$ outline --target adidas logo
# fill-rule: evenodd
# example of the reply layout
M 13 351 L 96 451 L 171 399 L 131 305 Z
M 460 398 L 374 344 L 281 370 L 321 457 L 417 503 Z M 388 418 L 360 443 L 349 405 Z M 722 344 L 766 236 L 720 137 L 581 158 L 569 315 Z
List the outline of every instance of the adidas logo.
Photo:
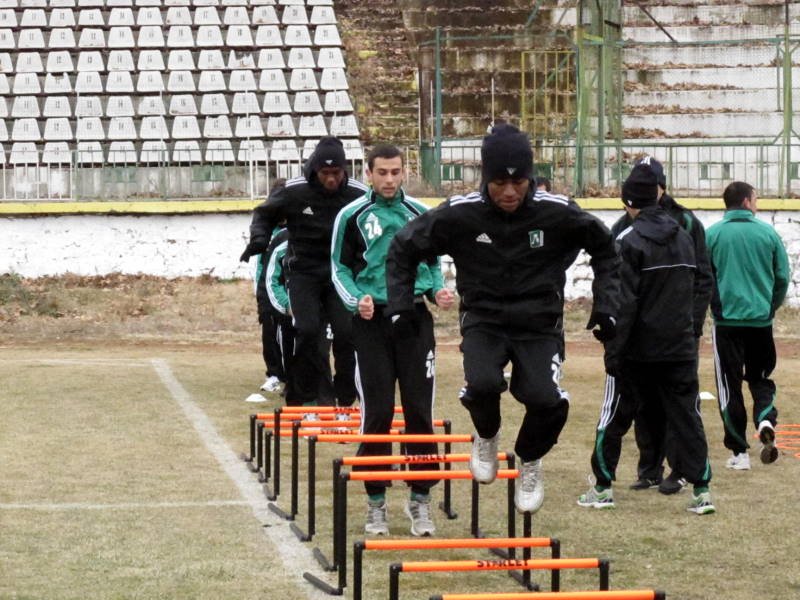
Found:
M 314 215 L 314 213 L 310 206 L 307 206 L 302 212 L 302 214 L 310 215 Z
M 491 238 L 485 233 L 483 233 L 476 237 L 476 242 L 491 244 L 492 242 Z
M 508 173 L 508 174 L 513 176 L 516 171 L 516 167 L 507 167 L 506 169 Z
M 332 159 L 328 159 L 324 162 L 329 166 L 333 164 L 333 160 Z

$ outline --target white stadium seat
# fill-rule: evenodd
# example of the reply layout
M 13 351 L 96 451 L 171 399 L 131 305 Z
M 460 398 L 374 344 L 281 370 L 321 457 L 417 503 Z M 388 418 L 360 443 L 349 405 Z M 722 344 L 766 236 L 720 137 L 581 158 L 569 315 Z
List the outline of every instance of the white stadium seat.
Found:
M 160 7 L 162 3 L 162 0 L 135 0 L 135 4 L 137 7 L 141 6 Z
M 227 25 L 249 25 L 250 21 L 247 8 L 243 6 L 232 6 L 226 8 L 223 19 L 223 23 Z
M 190 10 L 188 7 L 170 7 L 167 11 L 165 22 L 168 25 L 192 25 L 192 20 Z
M 164 6 L 189 6 L 192 4 L 192 0 L 164 0 Z
M 80 51 L 78 57 L 77 70 L 79 74 L 82 72 L 90 72 L 92 71 L 101 72 L 105 70 L 103 55 L 100 51 Z
M 313 69 L 292 69 L 289 86 L 292 91 L 300 91 L 315 90 L 319 88 L 316 78 L 316 76 Z
M 269 117 L 267 121 L 267 137 L 289 137 L 293 138 L 297 136 L 296 130 L 291 115 L 285 114 L 287 115 L 273 116 Z
M 298 5 L 294 5 L 285 7 L 282 14 L 281 22 L 285 25 L 308 25 L 308 17 L 304 6 Z
M 44 134 L 44 141 L 71 141 L 73 138 L 73 133 L 69 118 L 61 117 L 59 118 L 48 118 L 45 123 Z
M 163 58 L 163 53 L 159 50 L 140 50 L 138 57 L 138 62 L 137 69 L 140 71 L 163 71 L 166 69 Z
M 167 41 L 167 46 L 170 48 L 181 48 L 194 47 L 194 39 L 191 28 L 190 26 L 182 25 L 178 25 L 176 26 L 170 26 Z
M 133 0 L 106 0 L 106 6 L 111 7 L 130 7 L 134 4 Z M 70 1 L 68 0 L 58 0 L 61 1 Z M 55 1 L 56 0 L 51 0 L 51 3 Z M 169 0 L 167 0 L 167 4 L 169 4 Z
M 114 96 L 109 98 L 106 105 L 106 113 L 108 117 L 127 116 L 134 116 L 134 111 L 132 97 L 125 95 L 120 96 Z
M 105 34 L 103 30 L 98 28 L 83 28 L 81 31 L 78 43 L 79 48 L 105 48 L 106 46 Z
M 198 69 L 203 71 L 208 70 L 221 70 L 225 68 L 224 58 L 221 50 L 217 49 L 212 50 L 201 50 L 198 59 Z
M 118 48 L 129 49 L 135 47 L 135 43 L 131 27 L 127 26 L 121 26 L 117 27 L 111 27 L 108 36 L 108 48 Z
M 234 162 L 234 156 L 231 143 L 229 140 L 210 140 L 207 145 L 205 155 L 205 160 L 208 162 Z
M 225 80 L 222 71 L 201 71 L 197 89 L 201 92 L 205 92 L 222 91 L 226 90 Z
M 0 49 L 17 49 L 17 46 L 14 35 L 13 30 L 7 28 L 5 29 L 0 29 Z
M 344 69 L 338 68 L 327 68 L 322 70 L 322 74 L 320 80 L 320 89 L 332 91 L 349 89 L 348 83 Z
M 46 68 L 46 71 L 50 73 L 65 73 L 72 72 L 74 69 L 70 51 L 53 51 L 48 53 Z
M 333 113 L 352 112 L 354 109 L 349 95 L 347 91 L 333 91 L 325 93 L 324 110 L 327 113 Z
M 112 141 L 109 147 L 107 161 L 107 162 L 113 164 L 129 164 L 138 162 L 134 143 L 131 141 Z
M 24 29 L 20 31 L 18 41 L 17 43 L 20 50 L 25 49 L 45 49 L 46 47 L 42 29 Z
M 137 46 L 140 48 L 161 48 L 165 46 L 165 42 L 162 27 L 159 25 L 140 26 L 137 42 Z
M 286 114 L 291 112 L 291 107 L 288 96 L 285 92 L 268 92 L 264 95 L 263 106 L 263 112 L 269 114 Z
M 300 117 L 298 128 L 298 135 L 301 137 L 319 137 L 326 136 L 328 132 L 323 115 L 305 115 Z
M 264 132 L 262 126 L 260 117 L 256 115 L 251 115 L 249 116 L 241 116 L 237 118 L 234 135 L 239 138 L 260 138 L 264 136 Z
M 258 6 L 253 8 L 252 17 L 252 25 L 276 25 L 280 22 L 274 7 L 272 6 Z
M 64 141 L 59 142 L 49 142 L 45 143 L 42 153 L 42 163 L 47 164 L 70 164 L 72 156 L 68 142 Z
M 20 52 L 17 57 L 16 73 L 28 72 L 40 73 L 45 71 L 39 51 L 36 52 Z
M 165 120 L 163 116 L 144 116 L 141 120 L 139 136 L 145 140 L 160 140 L 169 139 L 170 135 Z
M 259 90 L 264 91 L 287 91 L 288 89 L 283 71 L 279 69 L 266 69 L 261 71 L 259 82 Z
M 252 0 L 254 1 L 246 0 L 221 0 L 220 4 L 223 6 L 247 6 L 251 4 L 255 5 L 265 3 L 274 3 L 274 0 Z
M 243 140 L 240 144 L 237 158 L 239 162 L 246 163 L 250 161 L 259 162 L 266 162 L 268 159 L 268 154 L 264 144 L 263 140 L 254 140 Z
M 10 94 L 10 88 L 6 74 L 0 73 L 0 94 Z M 38 77 L 37 80 L 38 83 Z
M 358 137 L 359 133 L 355 117 L 354 115 L 347 115 L 332 117 L 330 127 L 330 135 L 336 137 Z
M 4 118 L 8 117 L 8 109 L 6 99 L 5 97 L 0 96 L 0 118 Z M 46 112 L 45 110 L 45 116 L 48 116 Z
M 160 8 L 144 7 L 139 9 L 137 13 L 136 24 L 140 26 L 160 26 L 164 24 L 161 14 Z
M 320 139 L 307 139 L 304 143 L 301 152 L 301 157 L 303 161 L 307 160 L 313 153 Z
M 77 118 L 90 117 L 103 117 L 103 106 L 99 96 L 78 96 L 75 102 L 75 115 Z
M 2 52 L 0 55 L 0 72 L 6 73 L 10 73 L 14 70 L 12 61 L 11 57 L 11 53 L 7 52 Z
M 55 74 L 48 73 L 45 78 L 44 91 L 47 94 L 58 94 L 71 93 L 73 90 L 70 78 L 67 73 L 55 75 Z
M 186 162 L 202 162 L 202 156 L 200 150 L 198 140 L 180 140 L 175 142 L 173 148 L 172 161 L 177 163 Z
M 253 40 L 250 28 L 248 25 L 232 25 L 228 27 L 226 38 L 226 45 L 232 47 L 249 47 L 253 46 Z
M 130 8 L 112 8 L 109 16 L 108 23 L 109 26 L 131 26 L 135 25 L 135 21 L 132 9 Z
M 72 117 L 72 108 L 69 103 L 69 98 L 66 96 L 49 96 L 44 99 L 44 109 L 42 112 L 45 117 Z
M 55 28 L 51 30 L 49 38 L 49 49 L 72 49 L 76 47 L 75 37 L 72 29 L 66 28 Z
M 139 73 L 136 85 L 136 91 L 139 93 L 143 93 L 164 92 L 165 90 L 164 82 L 162 74 L 160 71 L 144 71 Z
M 78 0 L 78 7 L 102 7 L 104 4 L 104 0 Z
M 314 58 L 311 48 L 305 47 L 294 47 L 290 49 L 287 61 L 288 67 L 292 69 L 301 68 L 315 68 L 316 64 Z
M 20 20 L 20 27 L 48 27 L 45 9 L 25 9 Z
M 201 98 L 200 114 L 205 115 L 225 115 L 229 114 L 228 105 L 224 94 L 204 94 Z
M 79 11 L 78 22 L 78 27 L 102 27 L 106 24 L 103 18 L 101 10 L 97 9 L 87 9 Z
M 252 71 L 248 70 L 238 70 L 230 72 L 228 89 L 235 92 L 248 91 L 255 91 L 257 88 L 256 82 Z
M 311 91 L 307 91 L 305 92 L 299 92 L 295 95 L 294 102 L 293 112 L 298 113 L 322 113 L 322 106 L 317 92 Z
M 66 8 L 54 8 L 50 10 L 49 25 L 52 28 L 63 28 L 74 27 L 76 23 L 72 9 Z
M 18 24 L 15 12 L 13 9 L 0 9 L 0 28 L 15 28 Z
M 190 115 L 192 116 L 177 116 L 173 118 L 172 135 L 173 139 L 179 140 L 192 139 L 197 139 L 201 137 L 198 121 L 196 116 Z
M 135 140 L 137 137 L 134 122 L 132 117 L 113 117 L 109 120 L 107 136 L 109 140 Z
M 140 162 L 145 163 L 156 163 L 169 162 L 170 155 L 165 141 L 148 140 L 142 143 L 140 154 Z
M 219 26 L 213 26 L 205 25 L 199 27 L 197 32 L 196 45 L 199 47 L 220 47 L 224 45 L 223 38 Z
M 332 6 L 313 6 L 309 22 L 313 25 L 319 25 L 336 24 L 337 21 Z
M 76 139 L 81 141 L 88 140 L 102 140 L 105 138 L 105 134 L 101 120 L 99 117 L 83 117 L 76 120 Z
M 17 74 L 13 80 L 13 94 L 17 95 L 32 94 L 37 94 L 41 93 L 41 89 L 38 75 L 34 73 L 24 73 L 22 74 Z
M 195 70 L 195 64 L 193 56 L 190 50 L 170 50 L 169 52 L 167 66 L 168 70 L 172 71 L 181 70 Z
M 120 71 L 116 71 L 112 72 L 109 72 L 106 82 L 106 91 L 110 93 L 134 93 L 134 88 L 133 81 L 130 72 Z
M 203 137 L 207 138 L 224 139 L 230 139 L 233 135 L 228 117 L 227 115 L 218 115 L 216 116 L 207 116 L 204 121 L 203 130 Z
M 134 71 L 134 62 L 132 52 L 129 50 L 113 50 L 108 53 L 108 64 L 107 66 L 109 71 Z
M 316 27 L 314 35 L 314 46 L 334 46 L 339 47 L 343 45 L 336 25 L 320 25 Z
M 283 46 L 283 42 L 280 31 L 278 26 L 272 25 L 260 25 L 256 32 L 255 45 L 258 47 L 279 47 Z
M 283 55 L 280 49 L 274 48 L 269 49 L 261 49 L 259 52 L 257 66 L 260 69 L 282 69 L 286 67 Z
M 1 119 L 0 120 L 0 141 L 8 141 L 9 139 L 7 128 L 5 120 Z
M 262 111 L 258 102 L 258 98 L 256 94 L 252 92 L 238 92 L 233 95 L 231 110 L 232 114 L 258 114 Z
M 312 44 L 311 36 L 306 25 L 288 25 L 285 30 L 284 42 L 286 46 L 311 46 Z
M 278 0 L 278 4 L 283 6 L 298 5 L 304 5 L 306 1 L 302 0 Z
M 17 142 L 12 145 L 9 160 L 9 164 L 37 164 L 39 161 L 39 157 L 35 143 L 31 142 Z
M 306 4 L 309 6 L 333 6 L 333 0 L 306 0 Z
M 105 159 L 101 144 L 99 141 L 86 141 L 77 143 L 77 162 L 83 164 L 90 164 L 88 163 L 100 164 L 104 163 Z
M 251 50 L 238 50 L 232 49 L 229 53 L 227 67 L 229 70 L 242 69 L 256 69 L 255 56 Z
M 364 151 L 359 140 L 355 139 L 343 139 L 342 142 L 344 148 L 346 160 L 364 160 Z
M 167 85 L 168 92 L 195 92 L 196 89 L 193 75 L 191 71 L 171 71 L 169 77 Z
M 317 59 L 317 66 L 320 68 L 345 68 L 345 63 L 341 49 L 337 47 L 335 48 L 324 48 L 320 49 Z
M 292 162 L 300 160 L 300 155 L 294 140 L 276 140 L 272 145 L 269 154 L 271 160 L 281 162 Z
M 137 114 L 141 116 L 164 116 L 166 113 L 165 106 L 163 100 L 160 96 L 143 96 L 139 98 L 137 110 Z
M 221 25 L 221 21 L 218 14 L 216 7 L 201 7 L 195 8 L 194 19 L 194 25 Z
M 190 94 L 175 94 L 170 98 L 169 113 L 171 115 L 179 116 L 190 115 L 197 115 L 198 111 L 194 95 Z
M 16 96 L 13 100 L 11 115 L 12 118 L 37 118 L 41 116 L 38 100 L 36 96 Z

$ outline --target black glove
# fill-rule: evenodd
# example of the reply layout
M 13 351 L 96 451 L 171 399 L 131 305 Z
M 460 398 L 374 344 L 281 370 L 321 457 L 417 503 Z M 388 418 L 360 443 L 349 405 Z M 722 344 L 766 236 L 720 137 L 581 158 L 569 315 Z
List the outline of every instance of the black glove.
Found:
M 619 361 L 614 357 L 610 356 L 606 352 L 604 359 L 605 370 L 607 374 L 615 378 L 619 377 Z
M 264 244 L 259 242 L 254 241 L 250 241 L 247 245 L 244 251 L 240 257 L 240 262 L 247 262 L 251 256 L 255 255 L 260 254 L 265 251 Z
M 391 316 L 393 335 L 398 339 L 406 339 L 418 336 L 420 328 L 420 318 L 417 312 L 413 310 L 403 311 Z
M 591 329 L 593 334 L 596 339 L 603 343 L 610 341 L 616 336 L 616 318 L 604 312 L 593 312 L 587 324 L 586 329 Z M 598 329 L 593 329 L 596 325 Z

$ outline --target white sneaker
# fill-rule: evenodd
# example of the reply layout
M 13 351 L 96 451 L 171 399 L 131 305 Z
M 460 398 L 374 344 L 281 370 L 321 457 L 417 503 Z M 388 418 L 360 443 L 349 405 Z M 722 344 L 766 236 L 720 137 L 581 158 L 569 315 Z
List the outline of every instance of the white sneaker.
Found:
M 760 458 L 762 463 L 767 464 L 773 463 L 778 459 L 779 453 L 778 449 L 775 444 L 775 433 L 774 428 L 771 422 L 764 420 L 759 423 L 758 428 L 758 433 L 762 446 L 760 453 Z
M 497 450 L 499 439 L 499 432 L 493 437 L 488 439 L 480 438 L 476 432 L 473 441 L 471 455 L 469 464 L 469 468 L 474 479 L 480 483 L 487 484 L 495 480 L 498 468 Z
M 515 495 L 515 504 L 518 511 L 522 513 L 528 512 L 533 513 L 539 510 L 543 504 L 544 494 L 544 488 L 541 458 L 533 461 L 523 462 L 520 468 L 520 473 L 517 483 Z
M 431 501 L 429 494 L 427 497 L 423 498 L 419 496 L 415 499 L 409 499 L 406 504 L 405 509 L 405 513 L 411 520 L 411 533 L 415 536 L 423 536 L 427 537 L 433 535 L 436 529 L 431 517 L 430 509 Z
M 264 383 L 260 388 L 260 390 L 268 392 L 279 392 L 282 387 L 282 382 L 275 376 L 269 376 Z
M 365 524 L 365 533 L 373 535 L 389 535 L 389 530 L 387 516 L 387 506 L 385 500 L 377 502 L 368 500 L 367 505 L 367 514 Z
M 335 417 L 335 421 L 348 421 L 351 419 L 351 415 L 344 413 L 337 413 Z M 336 427 L 335 429 L 336 433 L 349 433 L 350 429 L 347 427 Z
M 736 470 L 750 470 L 750 459 L 749 455 L 746 451 L 738 454 L 735 454 L 729 458 L 726 462 L 726 468 Z

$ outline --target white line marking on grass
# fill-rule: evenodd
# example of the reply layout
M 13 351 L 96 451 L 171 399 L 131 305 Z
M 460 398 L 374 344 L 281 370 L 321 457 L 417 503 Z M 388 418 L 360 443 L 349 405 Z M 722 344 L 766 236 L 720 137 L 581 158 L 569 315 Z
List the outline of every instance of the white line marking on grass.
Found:
M 125 358 L 116 359 L 110 358 L 102 359 L 80 358 L 11 358 L 5 359 L 0 359 L 0 363 L 20 363 L 38 365 L 52 365 L 56 366 L 63 365 L 96 366 L 106 366 L 110 365 L 117 366 L 142 367 L 151 367 L 150 361 Z
M 245 506 L 250 504 L 244 500 L 213 500 L 203 502 L 193 501 L 171 502 L 133 503 L 110 503 L 106 504 L 78 503 L 30 503 L 26 504 L 18 503 L 0 504 L 0 510 L 28 510 L 51 511 L 92 510 L 129 510 L 133 509 L 174 508 Z
M 285 571 L 295 576 L 299 585 L 303 583 L 302 574 L 309 567 L 316 565 L 314 558 L 290 530 L 286 521 L 282 520 L 270 511 L 261 486 L 237 455 L 220 435 L 209 418 L 173 374 L 167 362 L 162 359 L 151 359 L 151 363 L 162 382 L 179 405 L 205 445 L 235 485 L 259 522 L 270 526 L 263 529 L 272 544 L 274 553 L 281 558 Z M 314 589 L 309 585 L 304 584 L 296 586 L 311 600 L 328 599 L 327 595 Z

